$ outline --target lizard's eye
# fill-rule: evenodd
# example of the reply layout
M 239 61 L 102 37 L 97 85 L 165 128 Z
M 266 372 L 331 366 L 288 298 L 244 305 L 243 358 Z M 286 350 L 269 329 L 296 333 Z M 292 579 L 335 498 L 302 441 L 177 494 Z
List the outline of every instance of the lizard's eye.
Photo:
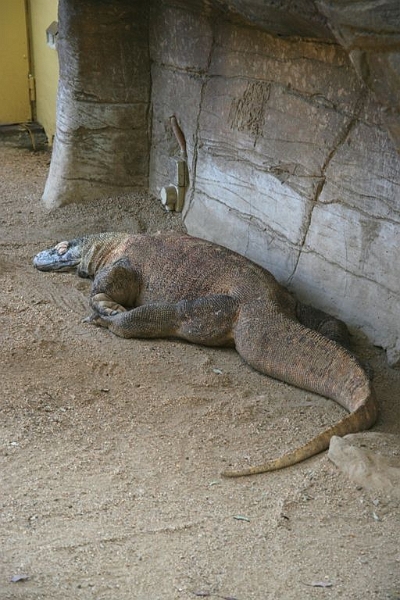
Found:
M 68 243 L 67 241 L 63 241 L 61 242 L 55 246 L 55 249 L 60 256 L 64 254 L 68 249 Z

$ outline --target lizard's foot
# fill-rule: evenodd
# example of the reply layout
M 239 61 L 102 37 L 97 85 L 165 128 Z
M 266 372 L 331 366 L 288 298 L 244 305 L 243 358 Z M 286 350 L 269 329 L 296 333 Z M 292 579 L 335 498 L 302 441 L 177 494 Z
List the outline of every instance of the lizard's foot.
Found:
M 103 293 L 100 293 L 93 296 L 90 302 L 91 306 L 97 314 L 107 316 L 113 316 L 117 314 L 122 312 L 126 312 L 126 308 L 120 304 L 112 300 L 110 297 Z

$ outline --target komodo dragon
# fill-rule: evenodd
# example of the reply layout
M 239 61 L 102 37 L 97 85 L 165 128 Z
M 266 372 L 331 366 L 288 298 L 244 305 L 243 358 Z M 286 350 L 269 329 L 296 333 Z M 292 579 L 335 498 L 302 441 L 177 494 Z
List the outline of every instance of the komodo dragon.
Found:
M 347 326 L 332 317 L 301 304 L 267 271 L 243 257 L 221 246 L 189 236 L 172 233 L 152 235 L 143 234 L 101 233 L 61 242 L 53 248 L 40 252 L 34 259 L 34 266 L 43 271 L 64 271 L 76 269 L 79 276 L 93 279 L 89 302 L 94 313 L 88 320 L 124 338 L 150 338 L 173 337 L 208 346 L 235 346 L 243 360 L 259 372 L 334 400 L 350 412 L 344 418 L 300 447 L 264 464 L 225 472 L 226 476 L 250 475 L 283 468 L 304 460 L 326 449 L 333 435 L 343 435 L 369 428 L 375 423 L 378 411 L 375 396 L 368 376 L 356 358 L 338 342 L 346 341 Z

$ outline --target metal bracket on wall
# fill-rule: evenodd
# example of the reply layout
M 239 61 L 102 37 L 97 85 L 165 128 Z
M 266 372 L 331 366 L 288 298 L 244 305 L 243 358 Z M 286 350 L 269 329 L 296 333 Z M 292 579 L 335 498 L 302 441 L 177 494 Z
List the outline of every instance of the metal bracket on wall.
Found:
M 46 30 L 46 42 L 49 47 L 53 49 L 57 49 L 58 29 L 58 23 L 59 22 L 53 21 Z
M 182 211 L 184 204 L 185 196 L 189 183 L 189 176 L 187 162 L 186 142 L 183 133 L 178 124 L 175 116 L 171 116 L 170 119 L 171 126 L 180 148 L 180 158 L 176 159 L 175 182 L 162 188 L 160 193 L 161 201 L 166 210 L 178 212 Z

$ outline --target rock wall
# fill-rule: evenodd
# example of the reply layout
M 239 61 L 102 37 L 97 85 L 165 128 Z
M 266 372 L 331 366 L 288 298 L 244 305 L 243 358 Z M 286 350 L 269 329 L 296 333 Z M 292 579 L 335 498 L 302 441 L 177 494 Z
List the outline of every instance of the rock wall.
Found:
M 387 128 L 388 111 L 374 97 L 357 72 L 346 51 L 334 41 L 334 35 L 323 35 L 327 24 L 318 22 L 319 39 L 274 36 L 252 22 L 230 17 L 223 9 L 231 1 L 220 3 L 218 11 L 208 3 L 190 3 L 191 9 L 179 2 L 154 3 L 150 14 L 150 54 L 152 61 L 152 133 L 150 159 L 150 188 L 156 194 L 169 183 L 179 149 L 170 128 L 169 116 L 175 114 L 187 139 L 190 182 L 183 217 L 189 232 L 230 247 L 266 267 L 302 298 L 345 319 L 351 325 L 362 328 L 374 343 L 387 349 L 389 362 L 394 365 L 400 361 L 400 229 L 400 160 Z

